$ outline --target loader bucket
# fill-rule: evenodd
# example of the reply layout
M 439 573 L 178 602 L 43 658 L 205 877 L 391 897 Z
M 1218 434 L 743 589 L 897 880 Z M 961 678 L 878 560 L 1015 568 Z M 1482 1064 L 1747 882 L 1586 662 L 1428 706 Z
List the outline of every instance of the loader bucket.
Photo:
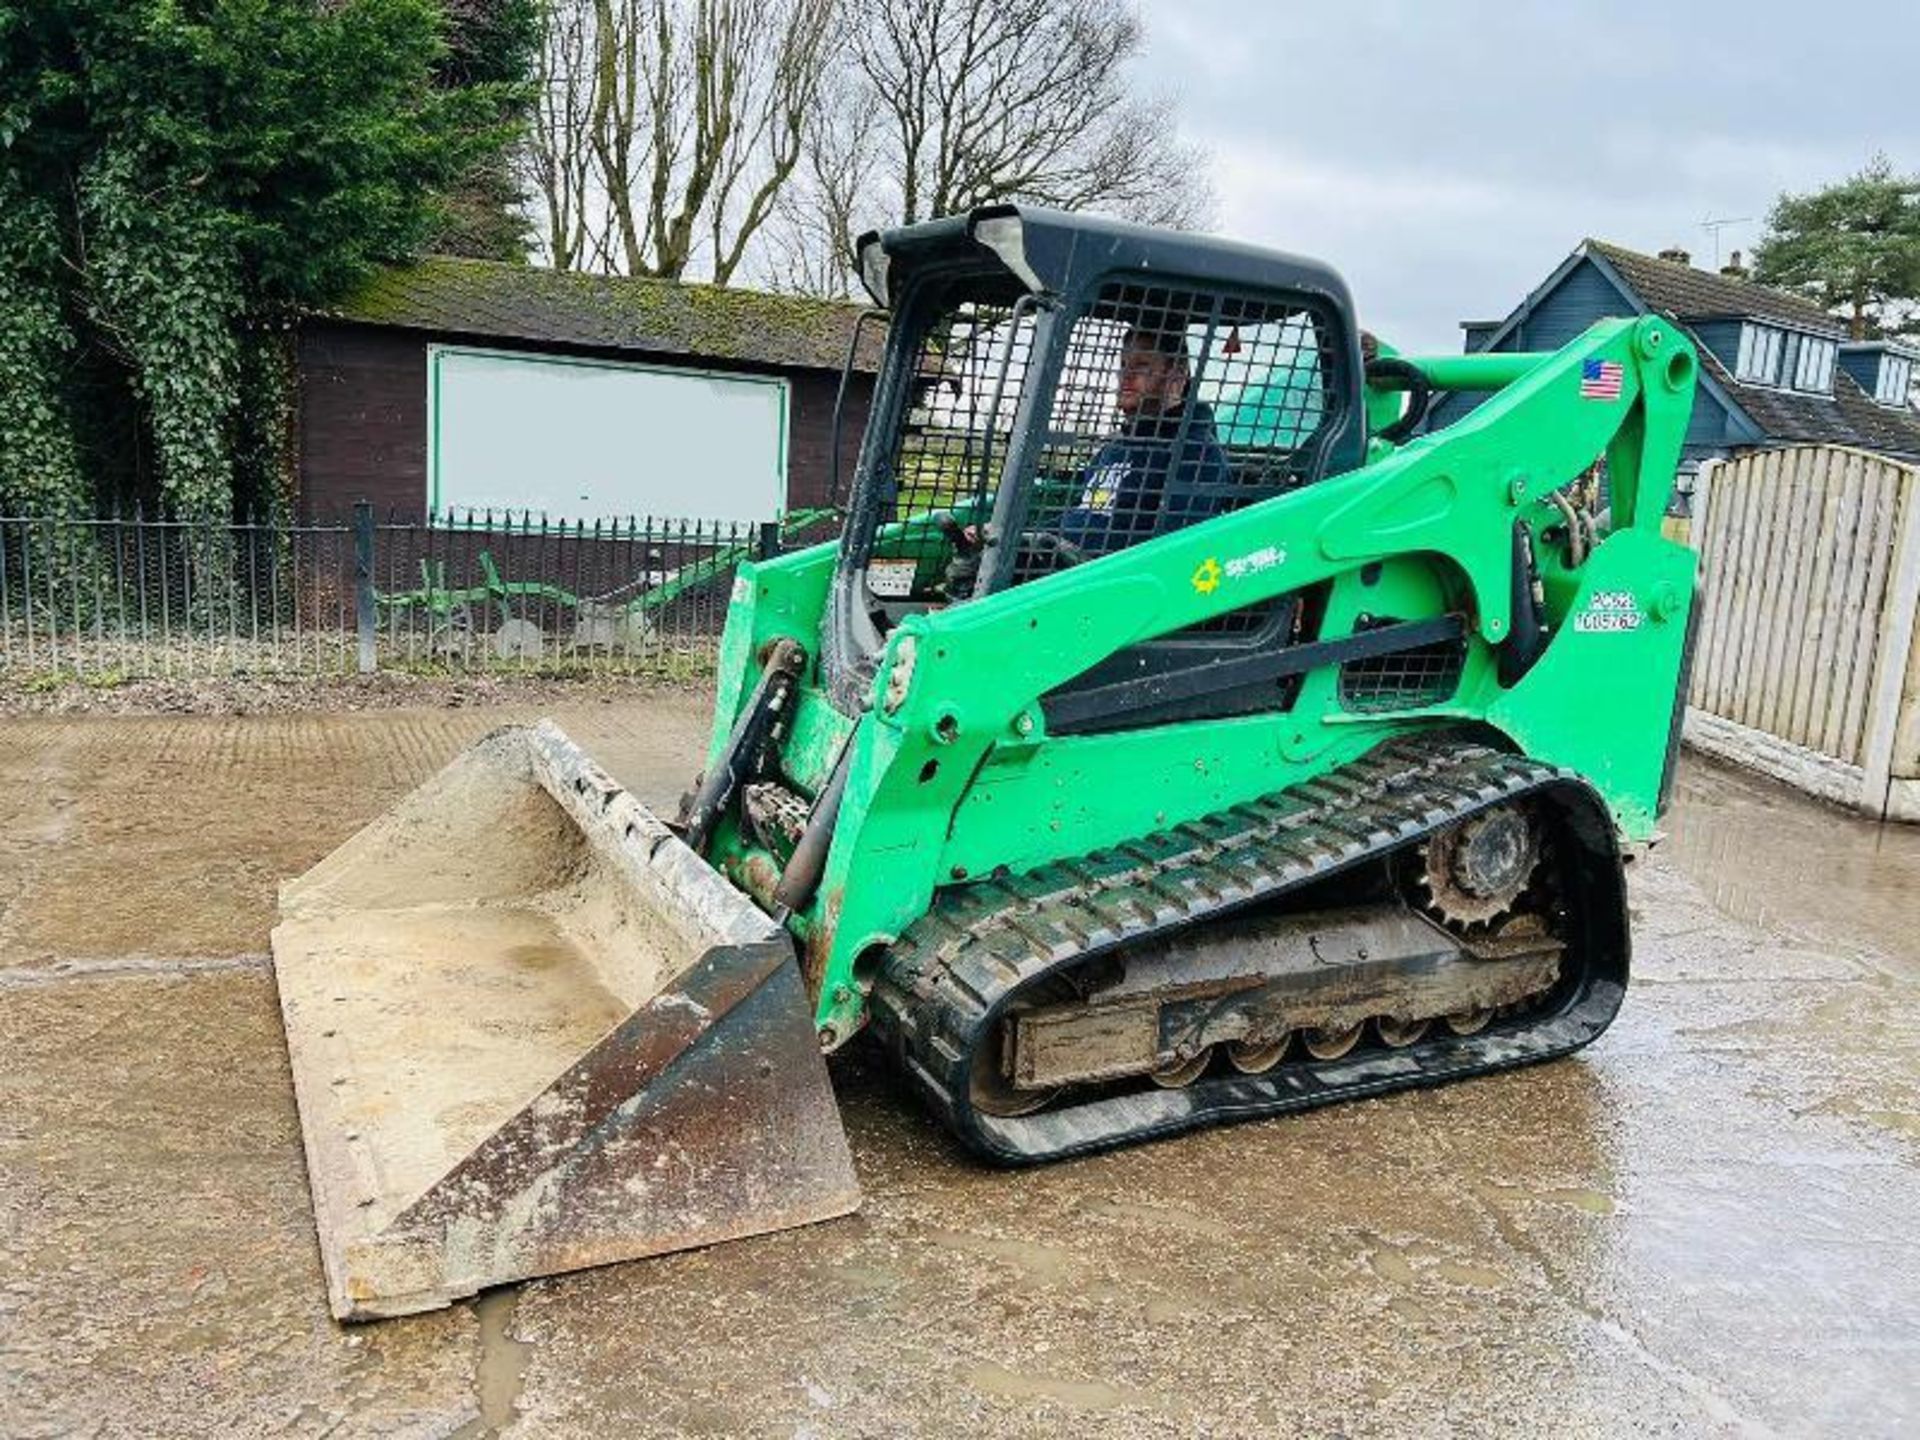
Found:
M 283 890 L 272 946 L 332 1312 L 345 1320 L 430 1310 L 494 1284 L 752 1235 L 846 1214 L 860 1202 L 851 1162 L 789 937 L 548 723 L 491 735 Z

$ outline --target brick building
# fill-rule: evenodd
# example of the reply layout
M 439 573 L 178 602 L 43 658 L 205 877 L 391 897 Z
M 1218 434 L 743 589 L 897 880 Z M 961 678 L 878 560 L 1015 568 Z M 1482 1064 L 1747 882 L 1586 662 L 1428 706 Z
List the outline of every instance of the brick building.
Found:
M 346 301 L 303 319 L 298 342 L 298 514 L 304 519 L 335 520 L 360 499 L 402 519 L 508 507 L 577 521 L 636 516 L 749 522 L 831 502 L 834 414 L 842 371 L 859 330 L 840 434 L 840 488 L 850 480 L 884 338 L 884 321 L 848 304 L 656 280 L 582 275 L 487 261 L 436 258 L 382 273 Z

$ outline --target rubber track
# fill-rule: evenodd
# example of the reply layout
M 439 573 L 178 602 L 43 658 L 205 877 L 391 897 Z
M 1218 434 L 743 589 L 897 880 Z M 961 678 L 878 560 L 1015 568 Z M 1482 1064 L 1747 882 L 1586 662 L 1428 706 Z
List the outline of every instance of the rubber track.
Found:
M 1619 1009 L 1628 969 L 1625 896 L 1613 827 L 1602 799 L 1577 775 L 1442 733 L 1397 739 L 1316 780 L 1108 850 L 941 892 L 931 910 L 891 949 L 870 999 L 874 1027 L 941 1120 L 977 1154 L 1005 1164 L 1061 1158 L 1205 1126 L 1504 1069 L 1568 1053 L 1598 1036 Z M 1021 988 L 1053 970 L 1109 950 L 1193 926 L 1385 856 L 1486 807 L 1523 796 L 1536 796 L 1558 815 L 1567 839 L 1569 958 L 1574 979 L 1559 1005 L 1468 1037 L 1436 1036 L 1405 1050 L 1359 1054 L 1337 1061 L 1288 1063 L 1264 1076 L 1210 1076 L 1186 1088 L 1108 1094 L 1015 1119 L 979 1114 L 970 1104 L 968 1076 L 975 1047 L 993 1037 L 998 1014 Z

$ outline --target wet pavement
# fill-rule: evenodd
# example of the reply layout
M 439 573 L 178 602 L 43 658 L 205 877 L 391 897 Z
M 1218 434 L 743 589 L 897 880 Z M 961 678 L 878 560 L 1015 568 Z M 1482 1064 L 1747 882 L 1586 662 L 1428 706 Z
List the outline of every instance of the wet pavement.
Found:
M 1319 1434 L 1904 1434 L 1920 1421 L 1920 832 L 1878 830 L 1762 782 L 1689 761 L 1667 844 L 1636 868 L 1637 980 L 1615 1028 L 1581 1056 L 1546 1067 L 1016 1174 L 976 1169 L 858 1056 L 835 1073 L 868 1202 L 853 1220 L 505 1289 L 440 1314 L 345 1330 L 327 1317 L 266 944 L 274 890 L 508 710 L 0 722 L 0 1434 L 580 1435 Z M 676 695 L 558 710 L 560 721 L 651 805 L 670 805 L 702 744 L 702 702 Z

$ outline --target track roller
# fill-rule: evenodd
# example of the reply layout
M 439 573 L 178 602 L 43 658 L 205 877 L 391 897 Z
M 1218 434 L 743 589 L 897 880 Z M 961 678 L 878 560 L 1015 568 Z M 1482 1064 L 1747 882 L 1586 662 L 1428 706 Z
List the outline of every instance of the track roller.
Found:
M 1333 1030 L 1314 1028 L 1302 1032 L 1302 1044 L 1308 1055 L 1318 1060 L 1329 1061 L 1342 1058 L 1353 1050 L 1360 1040 L 1363 1029 L 1362 1025 L 1356 1024 L 1349 1027 Z
M 1191 1084 L 1207 1069 L 1212 1057 L 1213 1047 L 1207 1046 L 1186 1061 L 1174 1061 L 1168 1065 L 1150 1072 L 1150 1077 L 1155 1084 L 1165 1089 L 1179 1089 Z
M 1234 1070 L 1242 1074 L 1254 1075 L 1263 1074 L 1272 1069 L 1284 1058 L 1290 1046 L 1291 1031 L 1268 1043 L 1258 1043 L 1247 1041 L 1232 1041 L 1227 1046 L 1227 1058 Z
M 1413 1045 L 1426 1035 L 1430 1022 L 1425 1018 L 1409 1021 L 1400 1021 L 1385 1016 L 1375 1017 L 1374 1025 L 1380 1040 L 1387 1048 L 1400 1049 Z

